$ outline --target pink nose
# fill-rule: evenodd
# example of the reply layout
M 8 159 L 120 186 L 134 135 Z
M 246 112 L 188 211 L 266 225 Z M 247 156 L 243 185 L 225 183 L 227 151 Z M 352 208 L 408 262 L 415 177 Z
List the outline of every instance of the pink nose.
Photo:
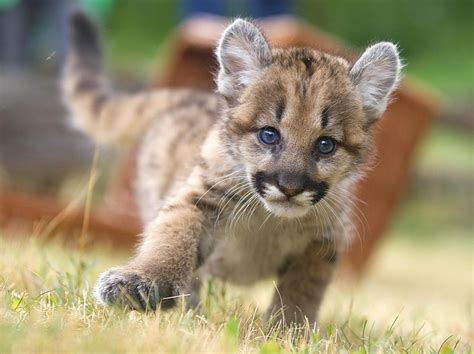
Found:
M 293 197 L 303 192 L 303 189 L 299 188 L 293 188 L 279 185 L 278 187 L 282 193 L 284 193 L 288 198 Z

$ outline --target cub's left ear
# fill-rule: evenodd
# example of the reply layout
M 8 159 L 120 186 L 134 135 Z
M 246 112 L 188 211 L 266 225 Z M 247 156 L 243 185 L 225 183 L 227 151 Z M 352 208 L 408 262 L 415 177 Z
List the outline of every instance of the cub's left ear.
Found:
M 401 64 L 397 48 L 395 45 L 389 42 L 380 42 L 366 49 L 366 50 L 353 66 L 350 72 L 350 76 L 353 83 L 362 100 L 365 111 L 368 119 L 368 125 L 374 122 L 382 115 L 386 108 L 389 97 L 392 92 L 397 86 L 400 79 Z
M 242 19 L 238 19 L 229 25 L 222 35 L 216 50 L 216 54 L 219 64 L 219 72 L 217 80 L 218 91 L 226 97 L 232 99 L 237 97 L 243 88 L 249 85 L 253 80 L 257 79 L 262 71 L 272 63 L 272 55 L 268 43 L 258 28 L 252 23 Z

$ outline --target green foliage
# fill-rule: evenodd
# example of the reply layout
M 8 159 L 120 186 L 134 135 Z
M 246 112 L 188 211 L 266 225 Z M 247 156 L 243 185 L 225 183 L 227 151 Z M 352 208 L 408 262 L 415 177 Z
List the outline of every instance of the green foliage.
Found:
M 18 2 L 18 0 L 0 0 L 0 10 L 3 10 L 12 6 L 16 5 Z
M 105 27 L 106 45 L 108 49 L 110 59 L 114 67 L 119 67 L 135 74 L 144 74 L 143 71 L 147 69 L 150 70 L 150 64 L 163 56 L 160 51 L 167 37 L 178 23 L 176 4 L 173 0 L 159 0 L 155 1 L 145 0 L 136 0 L 132 1 L 124 0 L 116 0 L 111 12 L 104 23 Z
M 434 86 L 442 92 L 452 95 L 461 94 L 468 95 L 464 91 L 474 89 L 474 41 L 473 20 L 474 6 L 471 0 L 364 0 L 359 1 L 347 0 L 302 0 L 298 12 L 313 24 L 346 40 L 350 45 L 360 48 L 379 40 L 390 40 L 398 43 L 407 64 L 406 71 Z
M 112 6 L 113 6 L 114 0 L 80 0 L 81 4 L 84 9 L 89 13 L 94 15 L 100 17 L 106 16 L 109 12 Z
M 266 342 L 265 342 L 261 345 L 259 353 L 262 354 L 276 354 L 283 353 L 283 352 L 280 346 L 276 341 L 271 340 Z
M 233 316 L 228 319 L 228 320 L 224 328 L 224 335 L 229 347 L 234 348 L 236 348 L 238 343 L 239 335 L 239 325 L 237 319 Z

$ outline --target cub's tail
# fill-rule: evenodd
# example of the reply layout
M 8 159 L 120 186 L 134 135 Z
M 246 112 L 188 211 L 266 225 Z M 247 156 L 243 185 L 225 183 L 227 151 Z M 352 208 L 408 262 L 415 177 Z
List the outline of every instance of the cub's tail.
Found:
M 93 23 L 81 12 L 76 12 L 71 15 L 70 21 L 69 48 L 62 80 L 62 88 L 66 104 L 73 116 L 75 125 L 100 143 L 109 143 L 122 144 L 133 143 L 156 113 L 167 104 L 169 92 L 162 90 L 154 92 L 146 92 L 135 94 L 119 94 L 112 91 L 102 71 L 102 52 L 97 29 Z

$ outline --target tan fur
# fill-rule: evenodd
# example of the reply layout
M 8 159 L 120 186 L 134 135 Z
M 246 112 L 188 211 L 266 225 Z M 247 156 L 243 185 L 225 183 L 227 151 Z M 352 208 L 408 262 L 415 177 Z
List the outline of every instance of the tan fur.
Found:
M 137 194 L 145 224 L 143 239 L 134 258 L 127 265 L 109 270 L 101 275 L 95 291 L 99 302 L 106 304 L 118 303 L 136 309 L 172 306 L 177 296 L 187 295 L 191 288 L 198 288 L 198 279 L 210 275 L 240 284 L 251 284 L 261 279 L 278 278 L 278 288 L 266 317 L 300 322 L 307 318 L 312 322 L 332 273 L 339 253 L 347 241 L 351 200 L 351 187 L 360 174 L 360 168 L 370 146 L 364 105 L 351 80 L 351 65 L 344 60 L 310 49 L 275 49 L 270 52 L 258 53 L 264 41 L 257 29 L 247 22 L 238 19 L 224 34 L 218 51 L 221 67 L 218 80 L 221 94 L 187 91 L 163 91 L 127 96 L 114 96 L 107 91 L 97 71 L 89 71 L 81 60 L 81 53 L 72 52 L 64 79 L 66 99 L 80 127 L 100 141 L 119 142 L 140 139 L 141 147 L 138 165 Z M 288 191 L 294 181 L 291 173 L 304 174 L 309 186 L 319 186 L 324 181 L 321 200 L 314 201 L 316 191 L 307 190 L 282 202 L 283 187 L 262 181 L 264 190 L 259 192 L 255 175 L 260 173 L 278 177 L 282 172 L 289 173 Z M 321 135 L 337 139 L 338 146 L 333 156 L 327 158 L 314 155 L 315 143 Z M 272 147 L 262 145 L 257 136 L 260 129 L 266 126 L 279 127 L 282 144 Z M 255 66 L 245 71 L 245 77 L 231 76 L 246 64 Z M 256 57 L 242 64 L 239 50 Z M 325 124 L 322 119 L 325 108 L 329 113 Z M 198 301 L 195 293 L 191 301 L 196 305 Z M 241 36 L 233 43 L 233 36 Z

